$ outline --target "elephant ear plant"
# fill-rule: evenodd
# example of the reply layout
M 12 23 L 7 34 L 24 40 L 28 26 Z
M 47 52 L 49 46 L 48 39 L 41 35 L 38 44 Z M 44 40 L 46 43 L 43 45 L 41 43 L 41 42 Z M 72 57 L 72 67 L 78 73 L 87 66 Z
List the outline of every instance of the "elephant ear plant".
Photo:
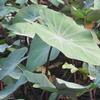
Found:
M 32 88 L 40 88 L 43 92 L 41 97 L 46 94 L 46 98 L 50 100 L 54 100 L 60 97 L 60 96 L 64 96 L 68 97 L 72 100 L 77 100 L 77 98 L 86 92 L 93 90 L 100 86 L 99 72 L 100 68 L 99 69 L 100 63 L 100 49 L 98 45 L 97 41 L 99 41 L 98 36 L 100 32 L 97 33 L 93 28 L 94 26 L 89 30 L 84 26 L 89 24 L 93 25 L 96 17 L 96 21 L 99 21 L 100 19 L 99 15 L 96 13 L 100 12 L 100 4 L 99 0 L 95 0 L 91 2 L 89 0 L 85 0 L 85 3 L 78 0 L 75 0 L 78 2 L 68 0 L 65 3 L 65 0 L 49 0 L 43 2 L 42 0 L 0 0 L 0 38 L 0 75 L 1 85 L 6 84 L 5 85 L 0 92 L 0 100 L 6 99 L 8 100 L 10 94 L 14 93 L 17 89 L 19 87 L 24 84 L 32 83 Z M 83 66 L 81 65 L 82 68 L 79 68 L 76 66 L 68 64 L 67 61 L 61 62 L 60 66 L 64 65 L 64 69 L 71 69 L 72 74 L 78 72 L 83 74 L 83 73 L 93 81 L 86 86 L 79 84 L 72 82 L 67 81 L 62 78 L 58 78 L 50 73 L 50 63 L 57 60 L 59 55 L 62 55 L 67 59 L 72 61 L 72 62 L 76 60 L 83 63 Z M 78 1 L 82 5 L 82 9 L 79 8 Z M 85 71 L 82 66 L 87 67 Z M 43 71 L 37 71 L 43 68 Z M 92 14 L 94 16 L 88 16 Z M 91 79 L 93 76 L 94 80 Z M 91 73 L 94 72 L 94 75 Z M 50 93 L 50 96 L 47 94 Z

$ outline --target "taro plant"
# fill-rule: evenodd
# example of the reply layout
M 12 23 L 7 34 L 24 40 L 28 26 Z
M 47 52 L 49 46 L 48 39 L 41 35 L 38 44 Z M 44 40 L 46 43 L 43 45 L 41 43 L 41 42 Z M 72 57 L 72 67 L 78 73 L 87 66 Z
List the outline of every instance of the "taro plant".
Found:
M 2 87 L 0 93 L 0 100 L 4 99 L 8 99 L 11 94 L 24 84 L 28 84 L 33 88 L 38 88 L 44 91 L 41 94 L 38 99 L 43 99 L 55 100 L 60 98 L 60 96 L 64 96 L 68 99 L 75 100 L 80 96 L 86 92 L 93 90 L 94 91 L 98 87 L 99 89 L 100 83 L 99 76 L 100 56 L 99 39 L 100 27 L 99 23 L 100 17 L 100 1 L 98 0 L 91 1 L 87 0 L 81 1 L 83 0 L 24 0 L 0 0 L 0 22 L 1 20 L 0 29 L 0 56 L 1 54 L 0 61 L 0 78 Z M 70 82 L 65 79 L 64 81 L 62 77 L 57 77 L 52 71 L 53 68 L 60 66 L 62 67 L 62 64 L 65 71 L 63 74 L 64 77 L 67 77 L 66 71 L 71 70 L 70 74 L 74 74 L 74 81 Z M 77 72 L 86 77 L 88 77 L 90 82 L 84 85 L 85 84 L 78 83 L 75 77 Z M 60 58 L 60 64 L 57 60 L 61 55 L 68 60 L 63 61 Z M 73 62 L 77 61 L 82 63 L 79 65 Z M 56 64 L 51 65 L 52 61 L 56 62 Z M 71 64 L 67 64 L 70 62 L 71 60 Z M 91 99 L 92 100 L 92 98 L 90 95 Z

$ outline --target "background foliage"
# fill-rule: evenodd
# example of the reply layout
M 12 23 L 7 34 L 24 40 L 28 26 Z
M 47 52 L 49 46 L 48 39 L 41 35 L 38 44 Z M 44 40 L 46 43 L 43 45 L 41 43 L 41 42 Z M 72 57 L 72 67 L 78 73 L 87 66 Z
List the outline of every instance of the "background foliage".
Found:
M 95 95 L 95 91 L 100 85 L 100 67 L 99 69 L 100 63 L 100 50 L 99 46 L 100 42 L 100 0 L 0 0 L 0 81 L 1 79 L 0 86 L 0 100 L 8 100 L 9 96 L 15 92 L 18 88 L 24 86 L 24 95 L 28 90 L 27 86 L 31 88 L 32 93 L 34 94 L 35 89 L 40 91 L 37 94 L 36 100 L 40 99 L 49 100 L 53 100 L 60 99 L 64 96 L 66 100 L 76 100 L 83 94 L 89 91 L 91 100 L 96 97 L 92 96 Z M 70 77 L 67 75 L 71 75 L 73 76 L 70 81 L 68 81 Z M 60 72 L 55 71 L 60 68 Z M 29 99 L 21 98 L 26 100 L 30 100 Z M 62 76 L 59 76 L 61 72 Z M 84 82 L 88 80 L 85 84 Z M 12 96 L 15 98 L 17 96 Z M 33 100 L 33 97 L 31 97 L 31 99 Z

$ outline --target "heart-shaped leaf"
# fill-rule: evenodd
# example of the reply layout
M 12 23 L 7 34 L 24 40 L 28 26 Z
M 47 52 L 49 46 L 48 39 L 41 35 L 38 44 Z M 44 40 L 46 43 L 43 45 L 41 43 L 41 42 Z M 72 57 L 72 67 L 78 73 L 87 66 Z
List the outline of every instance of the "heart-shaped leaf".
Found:
M 27 33 L 32 33 L 32 31 L 38 34 L 42 40 L 46 42 L 48 44 L 56 48 L 66 55 L 66 56 L 70 58 L 79 60 L 95 65 L 100 65 L 100 50 L 93 38 L 91 32 L 87 30 L 82 26 L 76 24 L 73 19 L 66 16 L 62 14 L 52 10 L 46 8 L 40 11 L 41 18 L 44 22 L 44 24 L 42 25 L 32 22 L 34 23 L 19 23 L 12 25 L 9 29 L 14 31 L 17 32 L 19 31 L 20 27 L 25 26 L 24 28 L 24 32 L 27 29 L 29 30 L 29 32 L 22 35 L 28 36 L 33 38 L 34 36 L 34 34 L 29 34 Z M 26 29 L 25 28 L 26 26 Z
M 45 9 L 41 11 L 41 16 L 44 21 L 46 26 L 44 27 L 44 33 L 43 31 L 41 32 L 37 31 L 37 33 L 44 41 L 50 45 L 52 45 L 52 46 L 57 48 L 64 53 L 67 57 L 76 59 L 84 61 L 90 63 L 99 65 L 100 64 L 99 62 L 100 58 L 99 53 L 100 55 L 100 51 L 99 47 L 98 47 L 93 39 L 93 38 L 90 32 L 88 31 L 83 27 L 76 24 L 73 20 L 73 19 L 70 18 L 60 13 L 56 12 L 52 10 L 46 9 Z M 43 30 L 43 29 L 40 29 L 42 30 Z M 97 60 L 98 58 L 98 62 Z
M 27 65 L 27 69 L 28 69 L 32 71 L 36 69 L 36 68 L 41 66 L 47 62 L 48 55 L 50 48 L 50 46 L 43 41 L 36 35 L 34 39 L 33 37 L 33 41 L 32 41 L 30 49 L 29 54 Z M 51 53 L 50 57 L 50 61 L 55 59 L 58 55 L 59 54 L 59 50 L 58 50 L 54 48 L 53 47 Z
M 81 60 L 86 62 L 95 64 L 99 64 L 99 60 L 98 62 L 97 59 L 100 59 L 100 57 L 98 55 L 100 54 L 100 50 L 94 41 L 90 32 L 85 29 L 84 28 L 84 27 L 77 25 L 72 19 L 54 11 L 45 9 L 45 10 L 41 12 L 42 19 L 44 20 L 47 27 L 44 28 L 44 32 L 38 32 L 37 30 L 38 35 L 46 42 L 50 45 L 51 45 L 57 48 L 64 53 L 67 57 L 76 59 Z M 98 58 L 96 59 L 93 58 Z

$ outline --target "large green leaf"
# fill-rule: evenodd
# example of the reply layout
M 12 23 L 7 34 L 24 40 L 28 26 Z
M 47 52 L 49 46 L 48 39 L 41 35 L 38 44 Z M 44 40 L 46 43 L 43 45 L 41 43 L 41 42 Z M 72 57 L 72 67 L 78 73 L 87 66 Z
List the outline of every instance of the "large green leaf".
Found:
M 50 46 L 43 41 L 37 36 L 36 35 L 31 44 L 31 45 L 30 49 L 29 54 L 27 65 L 27 69 L 28 69 L 32 71 L 36 69 L 36 67 L 39 67 L 47 62 L 47 59 L 50 48 Z M 54 48 L 52 48 L 51 55 L 50 56 L 50 60 L 54 60 L 58 55 L 59 54 L 59 50 L 58 50 Z
M 6 97 L 12 93 L 20 86 L 26 83 L 27 81 L 27 79 L 23 76 L 21 76 L 19 80 L 17 80 L 15 84 L 9 85 L 5 87 L 1 92 L 0 90 L 0 100 L 4 99 Z
M 87 30 L 83 27 L 76 24 L 73 19 L 70 18 L 62 14 L 52 10 L 50 10 L 46 8 L 46 9 L 40 11 L 41 13 L 41 17 L 45 24 L 41 25 L 37 23 L 31 22 L 32 23 L 25 22 L 27 23 L 18 23 L 13 25 L 8 29 L 15 31 L 13 32 L 18 32 L 21 26 L 22 27 L 23 25 L 24 32 L 27 28 L 29 31 L 27 34 L 25 33 L 22 35 L 28 36 L 33 38 L 34 36 L 34 34 L 28 34 L 28 33 L 32 33 L 32 31 L 38 34 L 42 40 L 46 42 L 48 44 L 56 48 L 62 52 L 68 57 L 74 59 L 80 60 L 94 65 L 100 65 L 100 50 L 96 43 L 93 39 L 91 32 Z M 25 28 L 26 26 L 26 29 Z M 20 34 L 21 36 L 21 33 Z
M 16 50 L 9 55 L 4 61 L 3 60 L 1 64 L 0 62 L 0 66 L 2 66 L 2 70 L 0 70 L 0 80 L 4 79 L 3 78 L 11 73 L 22 60 L 22 58 L 25 54 L 27 52 L 27 48 L 23 48 Z
M 52 46 L 57 48 L 64 53 L 67 57 L 76 59 L 84 61 L 92 64 L 96 64 L 98 65 L 100 64 L 99 62 L 100 58 L 99 53 L 100 55 L 100 51 L 99 47 L 98 47 L 93 39 L 93 38 L 90 32 L 85 29 L 84 28 L 84 27 L 78 25 L 70 18 L 64 15 L 54 11 L 45 9 L 41 11 L 41 16 L 44 21 L 46 26 L 42 28 L 44 28 L 43 30 L 41 27 L 42 33 L 41 31 L 37 31 L 37 33 L 44 41 L 50 45 L 52 45 Z

